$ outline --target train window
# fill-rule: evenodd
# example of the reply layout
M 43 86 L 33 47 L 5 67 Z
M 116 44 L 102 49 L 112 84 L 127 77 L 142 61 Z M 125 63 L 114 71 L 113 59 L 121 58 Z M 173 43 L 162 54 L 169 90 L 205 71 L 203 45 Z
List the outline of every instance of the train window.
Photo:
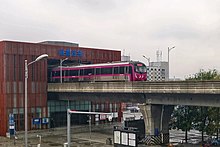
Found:
M 62 76 L 65 76 L 66 75 L 66 71 L 62 71 Z
M 60 76 L 60 72 L 58 71 L 54 71 L 53 74 L 53 76 Z
M 94 75 L 94 69 L 84 69 L 84 75 Z
M 84 74 L 83 69 L 80 69 L 80 76 L 83 76 Z
M 101 73 L 101 68 L 96 68 L 96 75 L 100 75 Z
M 119 73 L 122 74 L 124 74 L 124 67 L 120 67 L 119 69 Z
M 135 67 L 135 72 L 141 73 L 145 73 L 147 70 L 146 66 L 142 64 L 136 64 Z M 158 69 L 153 69 L 156 71 Z M 152 68 L 151 70 L 153 70 Z
M 114 74 L 119 74 L 119 67 L 114 67 Z
M 101 68 L 101 74 L 112 74 L 112 68 Z
M 125 68 L 125 72 L 126 74 L 131 73 L 129 70 L 129 66 L 126 66 Z
M 71 70 L 70 72 L 70 76 L 78 76 L 78 70 Z
M 65 70 L 65 76 L 69 76 L 70 74 L 70 70 Z
M 133 67 L 129 66 L 129 74 L 133 73 L 132 72 L 132 68 Z

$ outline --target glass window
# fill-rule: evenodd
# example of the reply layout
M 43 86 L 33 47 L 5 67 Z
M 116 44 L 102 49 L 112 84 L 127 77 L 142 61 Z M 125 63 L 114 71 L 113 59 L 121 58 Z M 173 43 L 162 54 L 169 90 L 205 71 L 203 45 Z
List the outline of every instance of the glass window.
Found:
M 94 75 L 94 69 L 84 69 L 84 75 Z
M 55 112 L 55 106 L 50 106 L 50 108 L 51 112 Z
M 114 67 L 114 74 L 119 74 L 119 67 Z
M 17 107 L 17 97 L 16 96 L 18 95 L 14 94 L 13 95 L 13 99 L 14 107 Z
M 96 111 L 99 111 L 99 104 L 96 104 L 96 108 L 95 106 Z
M 80 69 L 80 76 L 83 76 L 84 74 L 84 70 L 82 69 Z
M 120 67 L 119 69 L 119 73 L 122 74 L 124 74 L 124 67 Z
M 85 105 L 81 104 L 79 108 L 79 110 L 85 110 Z
M 70 76 L 70 70 L 65 70 L 64 73 L 65 71 L 65 76 Z
M 110 103 L 109 106 L 109 111 L 112 112 L 112 103 Z
M 112 68 L 101 68 L 101 74 L 112 74 Z
M 101 68 L 96 68 L 96 75 L 100 75 L 101 73 Z
M 80 110 L 80 105 L 76 105 L 75 109 L 76 107 L 76 110 Z
M 37 107 L 36 112 L 36 117 L 41 118 L 41 114 L 42 110 L 41 107 Z
M 104 107 L 105 108 L 103 103 L 102 105 L 101 103 L 101 111 L 104 111 Z
M 71 70 L 70 72 L 70 76 L 78 76 L 78 70 Z
M 24 115 L 21 114 L 24 114 L 24 109 L 22 108 L 19 109 L 20 117 L 21 118 L 23 118 Z
M 66 109 L 67 109 L 65 105 L 61 105 L 61 111 L 66 111 Z
M 58 71 L 54 71 L 54 76 L 60 76 L 60 72 Z
M 139 73 L 143 73 L 147 71 L 147 70 L 146 66 L 135 66 L 135 71 Z M 152 68 L 151 70 L 153 70 Z M 156 70 L 156 69 L 155 68 L 155 70 Z
M 13 109 L 13 114 L 18 114 L 18 109 L 14 108 Z
M 126 74 L 131 73 L 132 69 L 132 67 L 130 66 L 126 66 L 125 68 L 125 72 Z

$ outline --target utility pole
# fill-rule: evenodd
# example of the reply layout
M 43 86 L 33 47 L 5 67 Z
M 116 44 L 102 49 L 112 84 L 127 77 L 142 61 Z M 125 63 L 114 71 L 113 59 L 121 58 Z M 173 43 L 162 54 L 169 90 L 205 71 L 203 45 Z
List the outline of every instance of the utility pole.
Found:
M 171 50 L 175 48 L 175 46 L 174 46 L 170 48 L 168 46 L 168 81 L 170 78 L 170 74 L 169 76 L 170 71 L 169 64 L 170 60 L 169 62 L 170 58 L 169 60 L 170 56 L 171 55 L 169 55 Z

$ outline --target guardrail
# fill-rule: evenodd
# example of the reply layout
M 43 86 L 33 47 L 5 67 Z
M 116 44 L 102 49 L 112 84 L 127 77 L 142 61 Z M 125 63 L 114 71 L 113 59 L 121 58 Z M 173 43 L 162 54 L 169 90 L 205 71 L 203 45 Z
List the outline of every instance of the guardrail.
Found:
M 167 81 L 165 82 L 87 82 L 65 83 L 48 83 L 48 92 L 85 92 L 110 93 L 187 93 L 216 94 L 220 94 L 220 81 Z

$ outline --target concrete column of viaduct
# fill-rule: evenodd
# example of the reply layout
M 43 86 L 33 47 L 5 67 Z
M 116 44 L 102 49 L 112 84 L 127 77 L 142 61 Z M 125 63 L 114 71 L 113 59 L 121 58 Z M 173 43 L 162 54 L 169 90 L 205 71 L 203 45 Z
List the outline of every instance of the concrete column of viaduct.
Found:
M 173 111 L 174 106 L 168 105 L 162 105 L 148 104 L 147 103 L 139 105 L 140 110 L 143 115 L 145 126 L 145 132 L 146 136 L 144 140 L 145 143 L 148 144 L 164 144 L 169 143 L 169 123 L 172 111 Z

